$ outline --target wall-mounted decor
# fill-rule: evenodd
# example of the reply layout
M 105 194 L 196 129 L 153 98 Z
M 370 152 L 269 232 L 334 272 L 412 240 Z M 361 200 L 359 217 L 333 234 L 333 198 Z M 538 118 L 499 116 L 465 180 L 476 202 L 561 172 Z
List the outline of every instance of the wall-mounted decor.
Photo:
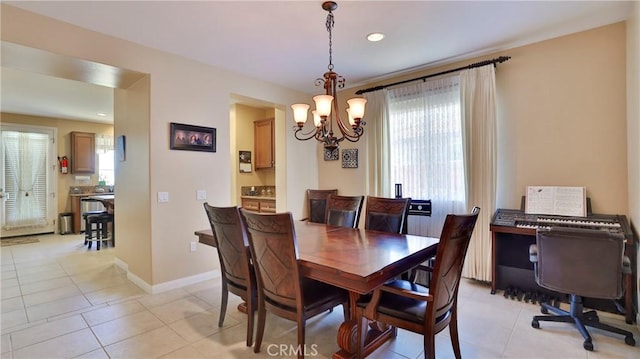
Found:
M 122 162 L 126 160 L 126 139 L 125 135 L 121 135 L 117 137 L 116 142 L 116 155 L 119 161 Z
M 358 166 L 358 149 L 343 149 L 342 152 L 342 168 L 357 168 Z
M 242 173 L 250 173 L 252 172 L 251 151 L 239 151 L 239 172 Z
M 177 150 L 202 151 L 207 152 L 216 152 L 216 129 L 207 127 L 198 126 L 176 123 L 170 123 L 170 149 Z
M 339 156 L 339 149 L 337 148 L 331 150 L 331 149 L 324 148 L 324 160 L 327 161 L 334 160 L 338 160 Z

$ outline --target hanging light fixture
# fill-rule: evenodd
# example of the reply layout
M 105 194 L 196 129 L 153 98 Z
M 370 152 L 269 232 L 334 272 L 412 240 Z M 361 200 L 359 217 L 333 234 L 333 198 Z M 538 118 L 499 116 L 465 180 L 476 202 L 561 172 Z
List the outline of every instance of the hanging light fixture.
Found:
M 318 95 L 313 97 L 316 107 L 312 112 L 315 128 L 305 133 L 303 128 L 308 116 L 309 104 L 295 104 L 291 105 L 297 127 L 294 127 L 296 140 L 308 140 L 313 138 L 324 144 L 325 149 L 333 151 L 338 148 L 340 142 L 346 139 L 351 142 L 357 142 L 363 133 L 365 123 L 362 119 L 364 114 L 366 99 L 362 98 L 352 98 L 346 102 L 350 106 L 346 110 L 348 117 L 348 125 L 341 120 L 337 97 L 337 89 L 345 86 L 345 78 L 333 71 L 334 66 L 332 62 L 332 31 L 334 24 L 333 11 L 337 9 L 337 2 L 327 1 L 322 4 L 322 8 L 328 12 L 326 20 L 326 27 L 329 34 L 329 58 L 328 71 L 324 73 L 323 78 L 318 78 L 315 82 L 316 86 L 324 85 L 325 95 Z M 334 134 L 334 121 L 340 133 L 338 138 Z

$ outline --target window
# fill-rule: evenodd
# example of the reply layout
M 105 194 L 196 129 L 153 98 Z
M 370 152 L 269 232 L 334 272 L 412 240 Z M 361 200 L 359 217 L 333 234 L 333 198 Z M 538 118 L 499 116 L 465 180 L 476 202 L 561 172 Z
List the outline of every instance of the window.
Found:
M 448 213 L 464 210 L 465 190 L 461 112 L 460 99 L 459 76 L 447 77 L 387 91 L 387 96 L 389 123 L 389 142 L 390 184 L 401 183 L 403 186 L 403 196 L 418 199 L 431 199 L 433 206 L 432 218 L 436 224 Z
M 104 185 L 111 186 L 115 185 L 115 181 L 114 160 L 115 156 L 113 136 L 98 134 L 100 135 L 96 135 L 96 149 L 98 160 L 98 180 L 101 185 L 104 180 Z
M 115 154 L 113 149 L 98 153 L 98 181 L 104 181 L 106 186 L 111 186 L 115 184 L 114 158 Z

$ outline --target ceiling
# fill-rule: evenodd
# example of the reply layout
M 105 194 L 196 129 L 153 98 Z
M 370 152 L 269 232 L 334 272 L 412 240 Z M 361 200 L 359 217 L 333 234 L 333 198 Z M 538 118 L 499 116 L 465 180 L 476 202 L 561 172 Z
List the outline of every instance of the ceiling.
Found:
M 326 13 L 321 7 L 322 1 L 264 1 L 2 1 L 7 4 L 102 33 L 312 94 L 323 90 L 314 86 L 314 81 L 328 69 L 328 34 L 325 27 Z M 341 1 L 334 12 L 333 49 L 332 60 L 336 71 L 347 79 L 346 87 L 354 87 L 407 72 L 501 51 L 508 55 L 508 49 L 625 20 L 633 7 L 631 1 L 361 1 Z M 2 111 L 7 112 L 102 122 L 112 121 L 113 93 L 109 88 L 7 68 L 3 58 L 2 77 Z M 384 32 L 386 36 L 381 42 L 372 43 L 364 39 L 370 32 Z M 97 117 L 96 112 L 108 113 L 104 118 Z

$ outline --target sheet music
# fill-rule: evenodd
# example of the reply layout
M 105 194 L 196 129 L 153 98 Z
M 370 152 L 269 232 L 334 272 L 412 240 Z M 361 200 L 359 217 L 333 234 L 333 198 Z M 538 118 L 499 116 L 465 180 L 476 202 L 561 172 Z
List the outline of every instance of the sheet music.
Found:
M 538 214 L 543 214 L 569 216 L 575 216 L 586 217 L 586 187 L 567 187 L 545 186 L 527 186 L 525 213 Z

